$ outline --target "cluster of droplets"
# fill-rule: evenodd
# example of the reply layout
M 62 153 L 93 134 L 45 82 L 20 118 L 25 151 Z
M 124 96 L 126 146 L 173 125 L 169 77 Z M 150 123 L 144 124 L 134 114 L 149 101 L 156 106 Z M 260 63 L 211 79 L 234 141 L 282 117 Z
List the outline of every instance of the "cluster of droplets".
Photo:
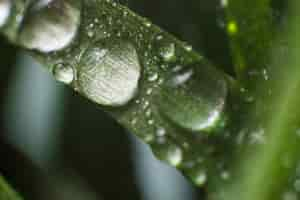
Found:
M 92 101 L 106 107 L 122 107 L 125 112 L 130 109 L 130 114 L 124 114 L 131 130 L 142 131 L 146 133 L 136 133 L 152 147 L 153 151 L 157 157 L 173 166 L 182 168 L 197 185 L 202 185 L 206 183 L 208 177 L 203 161 L 199 158 L 195 161 L 189 157 L 195 147 L 181 135 L 180 131 L 186 132 L 196 139 L 200 135 L 206 136 L 214 132 L 214 130 L 223 119 L 228 89 L 227 82 L 222 74 L 201 58 L 190 58 L 188 63 L 185 58 L 192 50 L 191 46 L 176 42 L 173 38 L 168 35 L 154 31 L 152 41 L 145 42 L 149 39 L 145 35 L 151 32 L 152 24 L 146 20 L 142 22 L 138 32 L 127 30 L 125 19 L 133 14 L 123 8 L 121 15 L 125 20 L 114 19 L 109 13 L 102 13 L 103 17 L 96 16 L 88 20 L 80 18 L 81 14 L 77 7 L 67 4 L 63 4 L 68 11 L 65 20 L 58 20 L 58 26 L 54 29 L 52 21 L 47 18 L 33 19 L 28 19 L 33 28 L 44 22 L 50 26 L 45 26 L 45 34 L 38 35 L 39 32 L 33 33 L 29 31 L 34 29 L 24 29 L 24 40 L 29 34 L 34 34 L 33 40 L 28 40 L 22 45 L 47 53 L 60 50 L 75 40 L 80 47 L 67 50 L 49 55 L 50 58 L 67 54 L 69 59 L 63 63 L 58 59 L 51 69 L 54 76 L 58 81 L 72 86 L 80 93 Z M 45 46 L 45 42 L 51 34 L 58 34 L 64 37 L 60 46 L 51 44 Z M 84 36 L 80 39 L 86 42 L 81 46 L 75 38 L 80 21 L 87 23 L 81 26 Z M 222 179 L 228 179 L 229 174 L 223 171 L 220 175 Z M 47 6 L 40 9 L 49 9 L 56 6 Z M 70 23 L 67 30 L 63 27 L 66 23 Z M 113 32 L 115 26 L 119 27 L 117 32 Z M 116 7 L 116 3 L 110 3 L 111 6 Z M 56 0 L 48 2 L 55 4 Z M 37 16 L 43 15 L 41 11 Z

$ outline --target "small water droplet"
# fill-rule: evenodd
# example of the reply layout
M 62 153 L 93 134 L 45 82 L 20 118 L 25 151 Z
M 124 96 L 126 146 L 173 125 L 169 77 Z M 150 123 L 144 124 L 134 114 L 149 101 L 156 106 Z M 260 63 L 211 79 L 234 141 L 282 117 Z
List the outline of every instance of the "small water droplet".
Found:
M 222 74 L 210 66 L 196 64 L 192 65 L 186 66 L 172 72 L 162 85 L 157 101 L 160 111 L 169 119 L 179 126 L 192 131 L 208 131 L 216 127 L 218 122 L 221 121 L 227 95 L 227 84 Z
M 185 44 L 184 49 L 189 52 L 193 50 L 193 47 L 190 45 L 186 45 Z
M 78 66 L 78 86 L 81 93 L 93 101 L 102 105 L 111 106 L 121 106 L 126 104 L 135 97 L 138 89 L 138 84 L 141 73 L 141 68 L 135 48 L 129 43 L 119 40 L 107 40 L 103 41 L 100 41 L 92 45 L 92 47 L 88 48 L 82 57 Z
M 227 171 L 222 171 L 221 174 L 221 178 L 224 180 L 228 180 L 230 177 L 230 173 Z
M 149 28 L 149 26 L 150 28 L 152 24 L 150 23 L 152 22 L 147 21 L 143 24 L 145 24 L 145 26 Z
M 152 134 L 148 134 L 142 137 L 142 139 L 147 143 L 149 143 L 153 141 L 154 140 L 154 136 Z
M 134 118 L 131 120 L 131 124 L 134 125 L 137 123 L 137 118 Z
M 148 89 L 147 89 L 146 93 L 147 95 L 151 95 L 153 90 L 154 89 L 150 88 Z
M 149 101 L 145 101 L 143 105 L 143 108 L 144 110 L 148 108 L 150 104 Z
M 160 48 L 160 55 L 163 59 L 165 62 L 169 62 L 175 59 L 176 57 L 176 48 L 174 43 L 169 43 L 171 44 L 164 45 L 164 46 Z
M 182 150 L 178 147 L 174 145 L 170 144 L 164 144 L 166 145 L 162 145 L 162 147 L 158 150 L 160 151 L 156 151 L 156 156 L 160 159 L 167 162 L 168 163 L 173 166 L 176 167 L 180 165 L 183 159 L 183 154 Z
M 155 124 L 154 123 L 154 120 L 150 119 L 149 121 L 148 119 L 148 124 L 151 125 Z
M 148 81 L 153 82 L 157 80 L 158 78 L 158 74 L 157 73 L 153 73 L 155 74 L 151 74 L 148 78 Z
M 159 41 L 163 39 L 163 36 L 162 35 L 158 35 L 156 38 L 157 41 Z
M 145 114 L 146 114 L 146 117 L 150 117 L 152 113 L 151 109 L 148 109 Z
M 87 33 L 88 37 L 92 38 L 94 36 L 94 32 L 92 31 L 88 31 Z
M 166 135 L 166 130 L 163 128 L 161 127 L 157 129 L 156 134 L 157 136 L 162 137 Z
M 203 186 L 207 181 L 207 176 L 206 172 L 202 169 L 198 170 L 194 170 L 192 174 L 191 173 L 191 178 L 194 183 L 198 186 Z
M 63 83 L 68 84 L 72 83 L 72 82 L 74 79 L 74 72 L 73 68 L 70 65 L 58 64 L 56 65 L 55 65 L 52 72 L 56 80 Z

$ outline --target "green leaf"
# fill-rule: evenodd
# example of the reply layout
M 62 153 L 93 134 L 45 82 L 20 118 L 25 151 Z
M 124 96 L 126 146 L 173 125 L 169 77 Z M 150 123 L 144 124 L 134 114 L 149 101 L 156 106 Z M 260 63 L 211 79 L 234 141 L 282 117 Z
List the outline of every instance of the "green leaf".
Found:
M 227 139 L 236 135 L 231 131 L 234 119 L 232 114 L 240 111 L 237 84 L 233 79 L 217 69 L 205 58 L 193 50 L 190 46 L 164 31 L 146 19 L 139 16 L 127 8 L 109 0 L 86 0 L 81 2 L 73 0 L 47 2 L 51 5 L 32 5 L 28 11 L 21 13 L 24 22 L 17 32 L 7 32 L 13 24 L 7 24 L 4 33 L 9 39 L 11 34 L 16 36 L 13 42 L 27 50 L 44 65 L 54 76 L 57 80 L 69 86 L 79 93 L 95 103 L 102 109 L 109 113 L 121 124 L 149 145 L 157 157 L 173 166 L 177 167 L 199 186 L 203 186 L 210 177 L 220 178 L 219 174 L 230 161 L 231 154 L 236 148 L 227 148 L 235 141 Z M 63 46 L 52 43 L 53 38 L 57 38 L 64 44 Z M 64 18 L 57 16 L 58 9 Z
M 0 199 L 3 200 L 21 200 L 21 199 L 17 193 L 9 186 L 3 178 L 4 177 L 0 176 Z

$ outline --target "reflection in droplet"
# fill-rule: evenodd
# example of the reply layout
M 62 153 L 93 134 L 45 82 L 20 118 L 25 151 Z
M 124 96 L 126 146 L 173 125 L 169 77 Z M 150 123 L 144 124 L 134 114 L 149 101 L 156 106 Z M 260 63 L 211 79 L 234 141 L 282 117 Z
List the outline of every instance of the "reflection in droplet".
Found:
M 11 12 L 11 7 L 12 5 L 11 0 L 0 0 L 0 27 L 4 25 L 9 17 L 9 16 Z
M 78 78 L 78 88 L 81 93 L 93 101 L 99 104 L 109 106 L 120 106 L 124 105 L 134 98 L 137 92 L 139 79 L 141 74 L 141 68 L 136 50 L 131 44 L 123 41 L 109 40 L 111 41 L 101 41 L 94 44 L 84 53 L 78 66 L 77 76 Z
M 58 64 L 54 66 L 53 70 L 53 74 L 56 80 L 63 83 L 68 84 L 72 83 L 72 82 L 74 79 L 74 72 L 73 68 L 70 65 Z
M 206 131 L 215 127 L 222 117 L 223 110 L 224 110 L 227 93 L 227 84 L 222 74 L 210 66 L 204 65 L 196 64 L 194 65 L 186 66 L 179 69 L 180 70 L 173 70 L 163 85 L 158 101 L 159 107 L 162 113 L 162 114 L 179 126 L 191 131 Z M 174 67 L 178 69 L 178 67 Z
M 80 18 L 81 14 L 80 1 L 76 2 L 76 1 L 67 0 L 63 1 L 59 0 L 40 0 L 35 2 L 29 12 L 25 17 L 19 40 L 21 44 L 27 48 L 37 50 L 43 52 L 50 52 L 60 50 L 64 48 L 70 44 L 75 37 L 80 24 Z

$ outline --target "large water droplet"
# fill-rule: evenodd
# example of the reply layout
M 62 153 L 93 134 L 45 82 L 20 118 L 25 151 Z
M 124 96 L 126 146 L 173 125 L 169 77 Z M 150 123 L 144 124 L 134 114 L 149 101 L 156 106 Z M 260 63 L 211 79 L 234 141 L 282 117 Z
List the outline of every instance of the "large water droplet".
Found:
M 23 26 L 21 30 L 19 40 L 21 44 L 27 48 L 37 50 L 43 52 L 50 52 L 60 50 L 68 46 L 72 42 L 76 35 L 80 22 L 81 10 L 80 1 L 64 0 L 38 0 L 32 7 L 29 12 L 25 17 Z
M 221 73 L 207 64 L 195 64 L 179 68 L 178 66 L 170 73 L 168 78 L 163 85 L 158 100 L 159 107 L 163 115 L 179 126 L 192 131 L 206 131 L 216 127 L 217 122 L 222 118 L 222 114 L 225 106 L 225 102 L 227 94 L 227 84 L 225 79 Z
M 0 0 L 0 27 L 4 25 L 9 17 L 11 11 L 11 7 L 12 5 L 11 0 Z
M 155 154 L 159 159 L 165 161 L 171 165 L 175 167 L 179 166 L 181 163 L 183 159 L 183 153 L 181 149 L 175 145 L 166 143 L 167 144 L 160 145 L 160 147 L 156 148 L 154 148 Z
M 70 65 L 58 64 L 54 66 L 53 70 L 53 74 L 56 80 L 63 83 L 68 84 L 72 83 L 72 82 L 74 79 L 74 72 L 73 68 Z
M 132 45 L 123 41 L 109 40 L 111 41 L 102 41 L 95 44 L 85 52 L 80 62 L 78 69 L 78 87 L 80 92 L 96 103 L 109 106 L 121 106 L 126 104 L 134 97 L 137 92 L 139 79 L 141 74 L 141 69 L 136 50 Z

